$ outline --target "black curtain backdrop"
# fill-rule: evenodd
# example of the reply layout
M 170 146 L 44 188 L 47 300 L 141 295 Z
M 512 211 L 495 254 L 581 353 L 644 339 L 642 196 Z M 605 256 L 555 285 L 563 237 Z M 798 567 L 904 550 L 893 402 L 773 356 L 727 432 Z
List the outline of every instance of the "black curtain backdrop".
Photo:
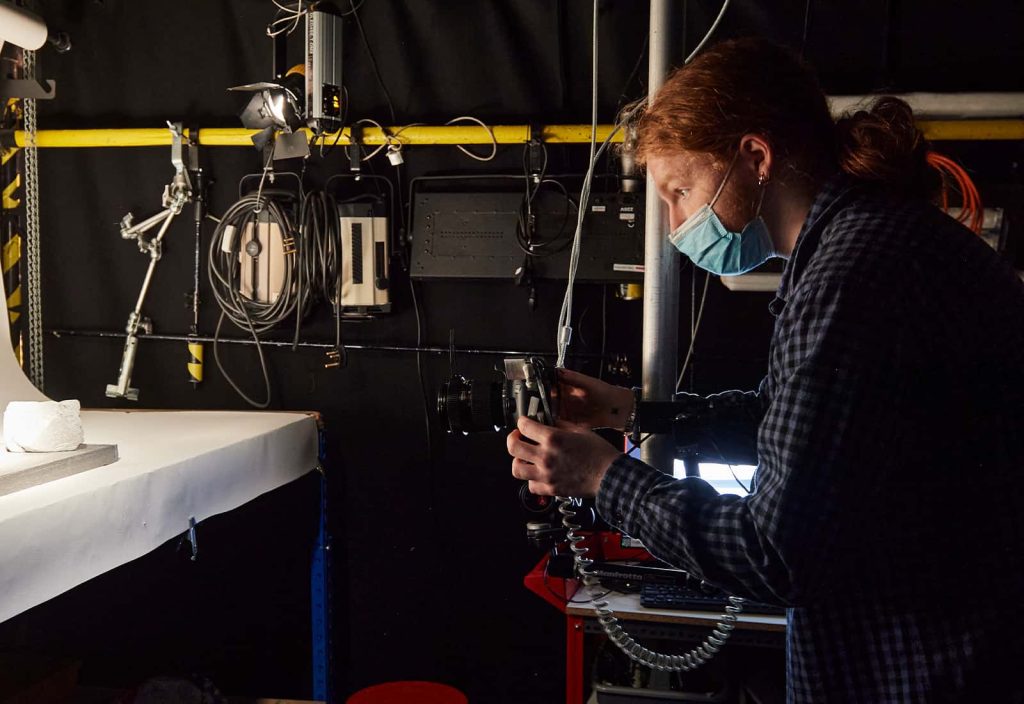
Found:
M 275 409 L 321 411 L 326 425 L 334 563 L 334 650 L 339 695 L 388 679 L 427 679 L 455 684 L 475 702 L 557 702 L 563 693 L 564 623 L 559 613 L 523 588 L 522 577 L 542 555 L 528 545 L 502 435 L 446 436 L 431 407 L 429 452 L 422 389 L 431 400 L 450 368 L 447 355 L 422 355 L 423 383 L 410 353 L 351 351 L 346 369 L 325 370 L 321 351 L 268 349 Z M 308 564 L 316 512 L 316 482 L 305 480 L 199 527 L 211 544 L 195 565 L 170 546 L 0 626 L 0 645 L 80 655 L 86 683 L 129 686 L 150 675 L 203 673 L 228 693 L 309 698 Z M 271 45 L 264 31 L 275 10 L 270 0 L 185 0 L 175 3 L 116 0 L 31 2 L 53 27 L 71 34 L 74 50 L 65 56 L 42 52 L 41 74 L 57 80 L 57 99 L 40 104 L 40 128 L 161 127 L 165 120 L 232 128 L 244 100 L 226 87 L 271 78 Z M 589 122 L 590 3 L 582 0 L 459 1 L 365 0 L 358 9 L 399 123 L 441 123 L 458 115 L 474 115 L 492 124 Z M 892 90 L 1024 90 L 1021 5 L 1013 2 L 813 2 L 804 42 L 806 3 L 735 0 L 717 38 L 760 34 L 804 49 L 830 94 Z M 121 331 L 138 293 L 148 260 L 119 236 L 117 223 L 129 209 L 140 219 L 159 210 L 161 191 L 172 175 L 168 148 L 40 150 L 44 328 Z M 186 382 L 186 345 L 142 339 L 133 381 L 142 393 L 138 404 L 108 400 L 103 389 L 117 377 L 122 341 L 46 335 L 46 391 L 52 398 L 79 398 L 86 407 L 246 409 L 216 370 L 207 344 L 206 382 L 196 391 Z M 552 349 L 563 285 L 541 281 L 536 310 L 528 310 L 526 291 L 509 282 L 418 283 L 426 344 L 446 346 L 451 328 L 460 347 Z M 756 386 L 765 367 L 770 329 L 769 294 L 731 293 L 712 280 L 695 355 L 692 389 L 703 392 Z M 600 4 L 600 120 L 609 122 L 620 104 L 645 92 L 647 11 L 643 2 L 603 0 Z M 640 303 L 619 300 L 599 285 L 581 285 L 576 296 L 576 352 L 622 354 L 631 371 L 621 382 L 639 384 Z M 188 334 L 193 258 L 191 211 L 172 226 L 145 307 L 158 333 Z M 351 117 L 393 122 L 355 25 L 346 22 L 344 72 Z M 394 312 L 369 322 L 345 322 L 343 336 L 352 343 L 413 345 L 417 331 L 407 275 L 398 269 L 392 277 Z M 403 180 L 426 173 L 520 172 L 521 147 L 509 144 L 488 164 L 473 162 L 451 147 L 407 148 Z M 236 199 L 239 178 L 261 166 L 254 149 L 210 147 L 200 153 L 212 186 L 209 211 L 219 215 Z M 1020 182 L 1020 144 L 948 145 L 946 151 L 967 156 L 980 184 Z M 700 40 L 720 4 L 693 0 L 675 6 L 676 63 Z M 224 363 L 253 395 L 262 391 L 253 348 L 223 346 Z M 579 173 L 585 168 L 585 146 L 552 146 L 551 171 Z M 311 185 L 349 168 L 340 147 L 307 167 Z M 305 325 L 304 340 L 333 341 L 333 319 L 322 306 Z M 681 263 L 680 329 L 687 348 L 693 272 Z M 462 355 L 456 365 L 467 376 L 489 376 L 498 358 Z M 201 333 L 212 335 L 218 313 L 206 281 L 204 256 Z M 396 171 L 381 157 L 366 167 L 394 179 Z M 595 363 L 580 359 L 577 367 L 596 374 Z M 205 253 L 214 223 L 203 229 Z

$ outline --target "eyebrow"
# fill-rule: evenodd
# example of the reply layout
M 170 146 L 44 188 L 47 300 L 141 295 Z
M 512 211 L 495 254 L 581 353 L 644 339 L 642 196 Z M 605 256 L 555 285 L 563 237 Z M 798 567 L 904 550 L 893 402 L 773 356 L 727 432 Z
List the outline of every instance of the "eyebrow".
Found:
M 692 189 L 694 186 L 689 182 L 678 177 L 674 177 L 665 183 L 666 190 L 675 191 L 681 189 Z

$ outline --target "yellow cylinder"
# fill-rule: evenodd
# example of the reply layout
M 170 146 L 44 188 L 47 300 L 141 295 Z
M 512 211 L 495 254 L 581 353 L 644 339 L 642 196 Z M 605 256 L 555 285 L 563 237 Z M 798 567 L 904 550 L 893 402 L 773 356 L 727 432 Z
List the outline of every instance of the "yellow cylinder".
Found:
M 619 297 L 623 300 L 631 301 L 636 300 L 641 300 L 643 296 L 643 283 L 626 283 L 624 284 L 620 284 Z
M 188 342 L 189 360 L 187 366 L 189 377 L 189 382 L 197 385 L 203 381 L 203 355 L 204 351 L 202 342 Z

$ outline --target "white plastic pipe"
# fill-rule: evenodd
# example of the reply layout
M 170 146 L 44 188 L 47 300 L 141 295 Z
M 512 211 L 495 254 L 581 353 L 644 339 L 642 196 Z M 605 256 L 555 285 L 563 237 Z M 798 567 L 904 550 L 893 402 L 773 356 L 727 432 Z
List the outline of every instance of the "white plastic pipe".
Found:
M 26 50 L 36 50 L 43 46 L 48 36 L 47 27 L 41 18 L 34 14 L 5 0 L 0 0 L 0 51 L 6 41 Z
M 915 115 L 919 118 L 973 119 L 988 118 L 1014 118 L 1024 116 L 1024 93 L 1016 92 L 994 93 L 941 93 L 916 92 L 894 95 L 909 103 Z M 828 100 L 833 114 L 838 115 L 867 107 L 879 95 L 847 95 L 845 96 L 829 96 Z

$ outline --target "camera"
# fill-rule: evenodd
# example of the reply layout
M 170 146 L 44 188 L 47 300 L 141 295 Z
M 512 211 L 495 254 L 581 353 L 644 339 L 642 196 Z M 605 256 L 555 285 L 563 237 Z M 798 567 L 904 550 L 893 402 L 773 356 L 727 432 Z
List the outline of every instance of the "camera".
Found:
M 438 393 L 437 407 L 439 419 L 449 432 L 474 433 L 472 432 L 511 430 L 515 427 L 519 417 L 525 416 L 548 425 L 552 425 L 557 417 L 557 397 L 551 394 L 557 382 L 557 371 L 541 357 L 504 358 L 504 368 L 501 380 L 488 381 L 469 379 L 456 374 L 443 383 Z

